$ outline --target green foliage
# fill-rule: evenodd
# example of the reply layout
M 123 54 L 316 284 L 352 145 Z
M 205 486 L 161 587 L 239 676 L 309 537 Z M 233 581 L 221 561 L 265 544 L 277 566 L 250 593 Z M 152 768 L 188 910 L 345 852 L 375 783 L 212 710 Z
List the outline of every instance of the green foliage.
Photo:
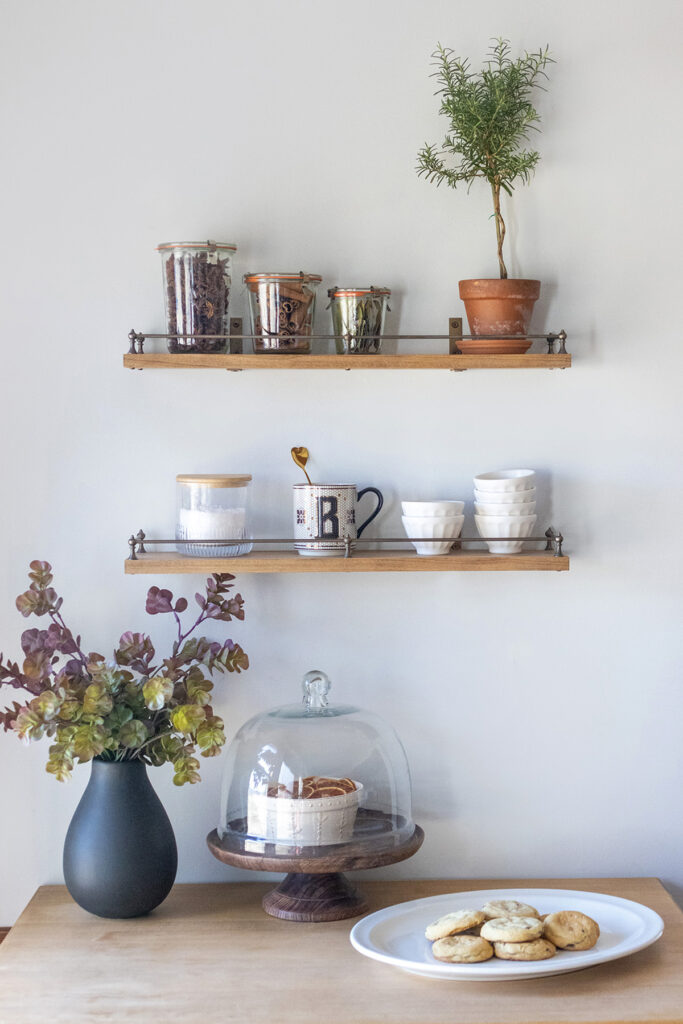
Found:
M 49 615 L 51 623 L 47 630 L 26 630 L 22 635 L 23 664 L 5 660 L 0 653 L 0 682 L 33 695 L 26 705 L 15 702 L 0 712 L 0 724 L 27 744 L 44 736 L 55 738 L 49 749 L 47 771 L 61 782 L 70 779 L 74 765 L 98 757 L 109 760 L 141 760 L 150 765 L 173 764 L 175 785 L 200 782 L 198 750 L 204 758 L 217 755 L 226 741 L 222 719 L 211 709 L 212 674 L 247 670 L 250 661 L 241 647 L 230 639 L 222 643 L 190 636 L 206 620 L 228 621 L 245 618 L 241 595 L 230 596 L 232 574 L 215 574 L 207 580 L 205 594 L 195 595 L 201 614 L 184 633 L 180 616 L 189 607 L 184 597 L 174 601 L 170 591 L 150 587 L 146 605 L 149 614 L 171 614 L 179 631 L 170 656 L 154 668 L 155 649 L 148 635 L 130 632 L 124 633 L 110 663 L 101 654 L 82 652 L 80 637 L 74 637 L 61 617 L 62 600 L 51 586 L 53 578 L 49 562 L 31 562 L 30 587 L 17 600 L 17 608 L 24 617 Z
M 418 153 L 417 174 L 438 185 L 445 183 L 452 188 L 463 182 L 469 187 L 476 178 L 485 178 L 492 190 L 498 245 L 498 257 L 501 277 L 508 277 L 502 255 L 505 227 L 500 210 L 500 190 L 511 195 L 516 182 L 528 183 L 539 160 L 539 152 L 524 148 L 532 130 L 538 130 L 539 116 L 531 101 L 533 89 L 542 88 L 541 79 L 547 79 L 546 68 L 552 61 L 547 47 L 514 60 L 510 58 L 510 44 L 506 39 L 496 39 L 489 52 L 489 58 L 478 73 L 471 72 L 469 61 L 455 56 L 453 51 L 439 45 L 433 55 L 438 85 L 436 95 L 441 97 L 439 112 L 448 119 L 449 129 L 440 148 L 427 143 Z

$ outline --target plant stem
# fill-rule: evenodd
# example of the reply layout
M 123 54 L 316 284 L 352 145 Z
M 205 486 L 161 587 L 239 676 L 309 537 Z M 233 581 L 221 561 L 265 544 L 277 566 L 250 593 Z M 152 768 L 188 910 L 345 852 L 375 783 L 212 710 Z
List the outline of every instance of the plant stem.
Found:
M 87 659 L 76 642 L 72 633 L 67 627 L 61 614 L 57 611 L 50 611 L 49 614 L 53 622 L 61 628 L 66 636 L 73 642 L 76 649 L 75 653 L 77 657 L 81 662 L 86 670 L 86 674 L 89 676 Z
M 501 279 L 507 279 L 508 275 L 506 266 L 503 257 L 503 244 L 505 237 L 506 231 L 500 208 L 500 183 L 497 179 L 491 182 L 495 218 L 500 276 Z
M 160 738 L 167 735 L 171 735 L 173 733 L 173 729 L 169 728 L 149 738 L 145 741 L 137 748 L 127 748 L 135 751 L 136 755 L 146 747 Z

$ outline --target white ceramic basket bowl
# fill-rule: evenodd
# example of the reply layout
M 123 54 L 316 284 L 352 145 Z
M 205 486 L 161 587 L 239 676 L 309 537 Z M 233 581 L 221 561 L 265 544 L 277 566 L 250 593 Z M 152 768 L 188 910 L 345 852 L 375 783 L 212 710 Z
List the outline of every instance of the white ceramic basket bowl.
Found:
M 356 790 L 339 796 L 304 799 L 273 797 L 250 790 L 248 794 L 247 817 L 248 834 L 273 843 L 301 846 L 323 846 L 347 842 L 351 839 L 363 788 L 362 784 L 355 782 Z
M 514 503 L 529 503 L 536 500 L 536 488 L 532 487 L 524 491 L 503 492 L 483 491 L 475 487 L 474 492 L 475 501 L 499 505 L 504 505 Z
M 475 514 L 485 516 L 512 517 L 516 517 L 532 515 L 535 513 L 536 501 L 525 503 L 508 503 L 503 505 L 491 503 L 483 503 L 475 502 L 474 505 Z
M 463 514 L 465 501 L 449 500 L 438 500 L 434 501 L 402 501 L 402 512 L 404 516 L 447 517 Z
M 536 515 L 521 517 L 507 517 L 483 516 L 475 515 L 475 523 L 480 536 L 484 539 L 491 537 L 502 538 L 519 538 L 511 541 L 487 541 L 488 550 L 494 554 L 510 554 L 521 553 L 523 546 L 522 539 L 530 536 L 537 519 Z
M 484 473 L 474 477 L 474 485 L 479 491 L 508 492 L 523 491 L 535 486 L 535 471 L 526 469 L 513 469 L 511 470 L 502 470 Z
M 418 555 L 424 556 L 446 554 L 451 549 L 453 541 L 459 537 L 464 523 L 465 515 L 440 517 L 416 517 L 402 516 L 402 522 L 408 538 L 418 538 L 412 542 Z M 425 541 L 421 544 L 419 538 Z

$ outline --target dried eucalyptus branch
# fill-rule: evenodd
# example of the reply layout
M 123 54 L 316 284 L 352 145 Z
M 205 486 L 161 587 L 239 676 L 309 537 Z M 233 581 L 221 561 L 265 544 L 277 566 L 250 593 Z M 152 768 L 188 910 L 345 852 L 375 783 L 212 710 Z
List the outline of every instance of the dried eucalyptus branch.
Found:
M 110 662 L 98 653 L 85 654 L 60 615 L 62 600 L 51 586 L 53 578 L 50 563 L 35 561 L 30 564 L 30 588 L 16 599 L 17 608 L 24 617 L 48 615 L 52 623 L 46 630 L 32 629 L 22 633 L 23 666 L 0 657 L 0 683 L 29 692 L 34 698 L 24 705 L 15 702 L 0 713 L 0 724 L 27 743 L 48 736 L 55 740 L 49 749 L 47 770 L 62 782 L 70 777 L 75 762 L 85 762 L 97 757 L 106 760 L 140 760 L 153 765 L 173 762 L 175 785 L 200 781 L 197 751 L 206 758 L 218 754 L 225 741 L 223 721 L 211 708 L 212 675 L 216 672 L 239 672 L 248 668 L 248 657 L 239 645 L 228 639 L 222 643 L 190 637 L 200 625 L 211 619 L 227 622 L 245 617 L 241 595 L 228 596 L 234 577 L 229 574 L 215 574 L 206 581 L 205 593 L 194 595 L 201 613 L 184 633 L 180 616 L 189 605 L 183 597 L 174 601 L 172 592 L 155 587 L 149 589 L 145 608 L 149 614 L 173 614 L 179 633 L 169 657 L 157 669 L 152 665 L 156 653 L 150 637 L 142 633 L 124 632 Z

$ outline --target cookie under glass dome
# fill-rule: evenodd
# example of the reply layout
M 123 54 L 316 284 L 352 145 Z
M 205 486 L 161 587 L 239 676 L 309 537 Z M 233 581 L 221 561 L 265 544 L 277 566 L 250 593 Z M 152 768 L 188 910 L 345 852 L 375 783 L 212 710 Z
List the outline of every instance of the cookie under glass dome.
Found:
M 312 671 L 303 678 L 303 701 L 271 709 L 250 719 L 237 733 L 227 753 L 218 833 L 221 838 L 231 837 L 246 850 L 266 852 L 266 846 L 277 846 L 277 853 L 297 855 L 306 847 L 327 847 L 350 842 L 362 846 L 370 844 L 376 849 L 398 846 L 413 833 L 410 776 L 405 752 L 393 728 L 379 716 L 351 705 L 330 703 L 328 696 L 331 684 L 324 672 Z

